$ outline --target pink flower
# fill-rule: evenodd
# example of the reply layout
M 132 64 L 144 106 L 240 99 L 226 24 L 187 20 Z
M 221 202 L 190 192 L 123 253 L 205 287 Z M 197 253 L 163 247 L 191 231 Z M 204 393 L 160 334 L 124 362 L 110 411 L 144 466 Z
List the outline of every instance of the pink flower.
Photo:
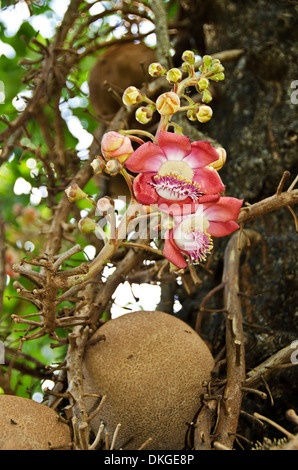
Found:
M 130 156 L 125 165 L 128 170 L 138 174 L 134 181 L 134 191 L 137 201 L 146 205 L 168 203 L 178 203 L 178 205 L 188 205 L 188 211 L 194 203 L 214 201 L 219 199 L 219 192 L 225 189 L 220 177 L 215 169 L 208 166 L 219 159 L 219 154 L 208 141 L 200 141 L 191 143 L 189 137 L 167 132 L 160 132 L 157 145 L 150 142 L 143 144 Z
M 165 241 L 163 253 L 166 258 L 172 263 L 179 268 L 185 268 L 187 264 L 183 255 L 189 256 L 192 262 L 203 262 L 213 249 L 213 244 L 212 237 L 223 237 L 237 230 L 239 227 L 236 221 L 238 218 L 241 206 L 243 201 L 232 197 L 221 197 L 216 203 L 196 204 L 197 209 L 195 213 L 184 216 L 174 216 L 177 223 L 173 230 L 167 231 Z
M 104 134 L 101 143 L 101 148 L 103 156 L 108 160 L 113 158 L 118 159 L 120 163 L 124 163 L 134 151 L 129 137 L 123 135 L 115 131 L 111 131 Z

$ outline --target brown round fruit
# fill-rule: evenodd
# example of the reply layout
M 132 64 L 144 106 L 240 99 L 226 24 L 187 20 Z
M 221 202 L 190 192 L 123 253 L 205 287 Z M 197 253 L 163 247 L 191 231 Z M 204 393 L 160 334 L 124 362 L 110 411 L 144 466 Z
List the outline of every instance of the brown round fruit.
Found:
M 70 428 L 59 420 L 59 416 L 53 409 L 29 399 L 17 396 L 7 395 L 0 395 L 0 450 L 33 450 L 70 449 L 71 441 L 71 435 Z
M 153 439 L 145 449 L 168 450 L 184 449 L 189 424 L 194 418 L 202 403 L 202 396 L 206 391 L 206 384 L 209 380 L 214 361 L 208 347 L 194 330 L 184 322 L 171 315 L 157 311 L 139 311 L 126 314 L 107 322 L 92 336 L 94 340 L 100 335 L 104 335 L 105 339 L 87 347 L 83 362 L 84 368 L 84 392 L 106 395 L 107 399 L 100 413 L 90 422 L 95 433 L 102 420 L 111 436 L 117 425 L 121 424 L 116 443 L 116 449 L 136 450 L 149 438 Z M 95 398 L 86 398 L 86 403 L 90 414 L 95 409 L 98 403 Z
M 100 55 L 91 71 L 89 81 L 90 102 L 95 112 L 100 116 L 110 116 L 116 113 L 120 109 L 120 104 L 109 90 L 112 88 L 117 95 L 121 98 L 126 88 L 132 85 L 140 88 L 150 78 L 147 72 L 149 64 L 155 61 L 155 55 L 154 51 L 143 43 L 133 44 L 135 43 L 124 43 L 110 46 L 106 51 Z

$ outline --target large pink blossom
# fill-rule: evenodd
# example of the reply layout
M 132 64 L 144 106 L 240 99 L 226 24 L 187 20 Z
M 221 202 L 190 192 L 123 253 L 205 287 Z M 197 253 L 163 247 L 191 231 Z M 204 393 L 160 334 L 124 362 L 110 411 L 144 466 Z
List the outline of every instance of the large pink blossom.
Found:
M 219 200 L 219 193 L 225 189 L 220 177 L 216 170 L 208 165 L 218 160 L 220 156 L 208 141 L 191 142 L 188 137 L 169 132 L 159 132 L 157 145 L 150 142 L 146 142 L 133 152 L 125 164 L 126 168 L 134 173 L 138 173 L 133 186 L 136 199 L 141 203 L 147 205 L 168 203 L 166 204 L 176 203 L 191 208 L 193 204 Z
M 166 232 L 163 254 L 172 263 L 179 268 L 185 268 L 187 264 L 185 259 L 185 255 L 189 257 L 192 262 L 197 262 L 204 261 L 208 255 L 212 251 L 213 245 L 212 237 L 222 237 L 230 234 L 239 228 L 237 221 L 243 201 L 232 197 L 221 197 L 216 203 L 196 204 L 197 211 L 192 214 L 184 216 L 175 216 L 174 218 L 177 224 L 173 229 Z

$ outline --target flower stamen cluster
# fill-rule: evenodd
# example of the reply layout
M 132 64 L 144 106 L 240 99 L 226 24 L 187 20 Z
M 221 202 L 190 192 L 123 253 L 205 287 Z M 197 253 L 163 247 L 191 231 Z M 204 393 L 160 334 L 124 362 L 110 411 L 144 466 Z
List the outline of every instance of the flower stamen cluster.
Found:
M 202 194 L 200 191 L 200 187 L 198 183 L 190 181 L 183 177 L 178 175 L 172 174 L 161 176 L 155 175 L 153 179 L 154 181 L 149 183 L 154 187 L 159 195 L 165 195 L 166 193 L 168 199 L 171 200 L 185 199 L 189 196 L 195 202 L 199 200 L 199 198 Z
M 213 241 L 211 235 L 204 231 L 204 232 L 197 230 L 191 230 L 188 234 L 192 237 L 196 244 L 195 250 L 189 251 L 190 259 L 191 257 L 192 262 L 197 263 L 201 262 L 206 261 L 208 255 L 212 252 L 213 248 Z

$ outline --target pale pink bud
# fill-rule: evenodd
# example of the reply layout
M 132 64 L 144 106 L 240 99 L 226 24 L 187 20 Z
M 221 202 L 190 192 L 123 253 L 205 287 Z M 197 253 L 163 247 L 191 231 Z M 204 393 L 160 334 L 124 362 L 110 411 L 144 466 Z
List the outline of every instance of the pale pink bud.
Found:
M 134 151 L 130 140 L 128 137 L 114 131 L 110 131 L 105 134 L 104 135 L 101 142 L 101 149 L 104 157 L 108 160 L 113 158 L 119 160 L 120 163 L 124 163 Z
M 156 103 L 156 107 L 158 111 L 161 115 L 171 115 L 178 111 L 180 107 L 180 101 L 179 97 L 176 93 L 172 92 L 168 92 L 164 93 L 158 97 Z
M 114 160 L 110 160 L 106 163 L 105 172 L 113 176 L 114 175 L 118 174 L 122 169 L 123 167 L 118 160 L 112 159 Z
M 96 175 L 100 175 L 105 168 L 106 164 L 102 157 L 99 156 L 93 160 L 90 165 L 92 166 L 93 170 Z
M 97 203 L 96 209 L 99 214 L 101 215 L 105 215 L 111 213 L 114 209 L 114 201 L 110 198 L 107 196 L 104 197 L 99 199 Z

